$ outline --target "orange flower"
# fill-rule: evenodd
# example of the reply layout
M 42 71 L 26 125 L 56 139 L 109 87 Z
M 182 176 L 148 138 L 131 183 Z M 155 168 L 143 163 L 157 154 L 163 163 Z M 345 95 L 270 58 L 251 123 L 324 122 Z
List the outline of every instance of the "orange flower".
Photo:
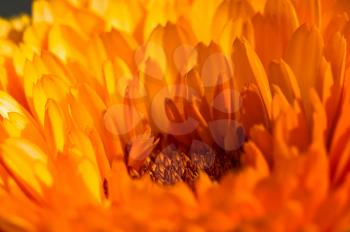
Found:
M 170 0 L 162 1 L 140 0 L 135 1 L 109 0 L 34 0 L 32 15 L 0 20 L 0 231 L 300 231 L 345 231 L 350 229 L 350 122 L 350 71 L 349 67 L 350 21 L 350 4 L 345 0 Z

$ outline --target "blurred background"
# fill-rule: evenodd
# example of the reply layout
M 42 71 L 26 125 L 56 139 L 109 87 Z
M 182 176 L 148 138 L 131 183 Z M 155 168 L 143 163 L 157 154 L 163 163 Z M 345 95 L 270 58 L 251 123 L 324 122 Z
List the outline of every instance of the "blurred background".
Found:
M 0 17 L 9 17 L 17 15 L 23 13 L 28 13 L 28 15 L 31 11 L 31 0 L 0 0 Z

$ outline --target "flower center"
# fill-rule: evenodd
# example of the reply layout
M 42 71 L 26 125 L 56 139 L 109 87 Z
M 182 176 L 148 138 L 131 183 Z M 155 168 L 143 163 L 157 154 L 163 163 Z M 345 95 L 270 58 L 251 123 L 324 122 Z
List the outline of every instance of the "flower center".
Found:
M 183 181 L 190 185 L 194 183 L 201 171 L 207 173 L 212 180 L 219 180 L 222 176 L 228 172 L 238 170 L 240 166 L 240 157 L 242 153 L 242 148 L 228 152 L 217 146 L 209 146 L 199 141 L 196 141 L 189 147 L 184 146 L 175 141 L 170 142 L 164 137 L 160 139 L 159 144 L 163 144 L 156 147 L 153 151 L 147 158 L 141 168 L 137 170 L 129 166 L 128 169 L 129 173 L 132 178 L 139 178 L 145 175 L 149 175 L 154 182 L 165 185 L 170 185 L 175 184 L 180 181 Z M 126 148 L 126 164 L 128 157 L 128 148 Z M 165 139 L 168 144 L 164 146 Z

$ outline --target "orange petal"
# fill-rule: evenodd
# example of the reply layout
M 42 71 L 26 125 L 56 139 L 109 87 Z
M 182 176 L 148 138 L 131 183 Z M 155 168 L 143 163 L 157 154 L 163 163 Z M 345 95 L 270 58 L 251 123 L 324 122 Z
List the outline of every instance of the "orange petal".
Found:
M 289 64 L 295 75 L 300 88 L 301 96 L 303 100 L 304 106 L 308 119 L 311 117 L 310 112 L 311 112 L 309 94 L 310 89 L 315 86 L 318 81 L 319 74 L 322 55 L 323 41 L 321 35 L 316 27 L 310 27 L 303 25 L 294 33 L 290 41 L 285 57 L 286 62 Z M 302 58 L 300 54 L 304 54 Z
M 260 61 L 258 57 L 252 49 L 245 40 L 236 39 L 233 45 L 232 60 L 234 67 L 235 79 L 235 83 L 237 83 L 238 90 L 242 89 L 249 84 L 255 84 L 258 88 L 259 92 L 262 97 L 267 113 L 270 117 L 271 98 L 271 94 L 269 85 L 267 77 L 263 66 Z
M 301 24 L 308 23 L 306 24 L 320 26 L 322 18 L 321 17 L 321 4 L 320 0 L 312 0 L 308 1 L 298 0 L 294 0 L 294 4 L 297 10 L 296 10 L 298 14 L 300 23 Z
M 256 15 L 253 20 L 254 26 L 255 38 L 256 44 L 255 48 L 257 53 L 261 59 L 263 64 L 267 68 L 270 62 L 274 59 L 281 59 L 287 47 L 289 39 L 299 24 L 295 9 L 291 1 L 279 0 L 268 0 L 265 6 L 265 10 L 263 15 Z M 275 46 L 271 46 L 272 43 Z
M 295 99 L 299 99 L 301 98 L 300 93 L 300 89 L 297 81 L 295 76 L 293 72 L 290 68 L 288 64 L 287 64 L 282 60 L 278 61 L 272 61 L 269 67 L 269 76 L 270 86 L 275 85 L 277 85 L 283 92 L 285 96 L 291 104 Z

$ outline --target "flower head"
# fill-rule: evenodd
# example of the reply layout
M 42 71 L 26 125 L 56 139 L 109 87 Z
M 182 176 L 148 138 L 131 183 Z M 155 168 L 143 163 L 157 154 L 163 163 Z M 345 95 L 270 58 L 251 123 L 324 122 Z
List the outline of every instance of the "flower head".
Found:
M 0 20 L 0 231 L 132 231 L 136 230 L 165 231 L 301 231 L 344 231 L 350 229 L 350 144 L 348 140 L 350 133 L 350 102 L 348 45 L 350 41 L 350 6 L 346 0 L 208 0 L 125 1 L 119 0 L 34 0 L 32 15 Z

